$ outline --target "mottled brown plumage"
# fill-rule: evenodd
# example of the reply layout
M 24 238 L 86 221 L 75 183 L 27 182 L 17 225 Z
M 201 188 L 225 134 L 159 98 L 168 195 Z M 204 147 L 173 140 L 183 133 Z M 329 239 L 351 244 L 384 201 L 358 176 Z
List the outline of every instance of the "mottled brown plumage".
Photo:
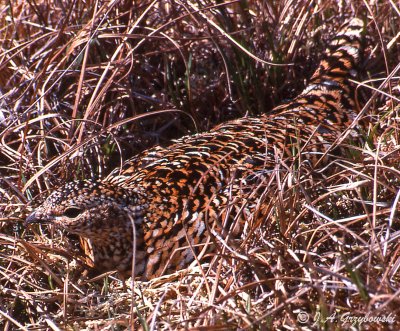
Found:
M 28 217 L 27 222 L 50 222 L 92 241 L 96 267 L 101 270 L 117 269 L 123 273 L 131 269 L 133 233 L 132 220 L 135 225 L 136 250 L 135 259 L 135 274 L 149 278 L 170 272 L 188 265 L 200 251 L 212 232 L 217 235 L 224 235 L 229 232 L 234 235 L 241 232 L 240 219 L 234 224 L 229 217 L 225 223 L 228 203 L 233 209 L 232 214 L 249 215 L 254 211 L 257 195 L 241 209 L 246 193 L 244 188 L 261 180 L 270 179 L 280 161 L 290 165 L 299 154 L 315 163 L 352 122 L 356 115 L 353 97 L 353 86 L 348 80 L 355 76 L 359 54 L 361 33 L 363 25 L 359 19 L 353 19 L 349 24 L 331 43 L 306 89 L 296 98 L 275 108 L 272 112 L 258 117 L 246 117 L 221 124 L 209 132 L 183 137 L 166 148 L 155 147 L 126 162 L 121 169 L 116 169 L 105 179 L 97 181 L 88 180 L 71 182 L 51 194 L 46 201 Z

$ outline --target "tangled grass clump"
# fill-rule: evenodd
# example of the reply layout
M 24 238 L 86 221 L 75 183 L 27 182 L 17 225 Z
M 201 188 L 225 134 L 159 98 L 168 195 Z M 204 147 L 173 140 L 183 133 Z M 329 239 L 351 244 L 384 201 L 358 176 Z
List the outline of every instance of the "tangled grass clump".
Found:
M 230 329 L 243 328 L 266 329 L 348 329 L 353 322 L 366 330 L 396 330 L 400 328 L 399 294 L 400 290 L 399 201 L 399 72 L 400 54 L 398 5 L 393 2 L 377 3 L 374 8 L 361 1 L 344 2 L 332 0 L 323 2 L 243 1 L 222 2 L 201 0 L 185 1 L 76 1 L 69 3 L 51 0 L 26 1 L 17 0 L 1 5 L 0 71 L 0 327 L 5 330 L 22 329 L 112 330 L 139 327 L 145 329 Z M 357 90 L 365 144 L 341 145 L 341 157 L 333 155 L 330 164 L 321 164 L 314 169 L 291 168 L 271 186 L 263 182 L 248 192 L 261 192 L 258 211 L 247 218 L 243 242 L 237 243 L 217 241 L 218 250 L 208 263 L 145 282 L 131 279 L 124 283 L 113 274 L 93 276 L 78 238 L 44 226 L 25 227 L 23 222 L 27 214 L 55 188 L 72 179 L 103 177 L 124 160 L 155 144 L 167 145 L 174 138 L 209 129 L 229 119 L 266 112 L 303 89 L 327 42 L 347 19 L 354 16 L 363 17 L 368 24 L 363 79 Z

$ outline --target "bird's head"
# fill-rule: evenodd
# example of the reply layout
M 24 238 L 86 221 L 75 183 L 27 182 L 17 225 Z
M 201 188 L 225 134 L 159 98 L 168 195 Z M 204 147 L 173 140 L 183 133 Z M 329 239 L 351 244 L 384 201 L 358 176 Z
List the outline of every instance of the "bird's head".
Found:
M 81 236 L 99 241 L 106 237 L 110 232 L 117 232 L 123 227 L 130 227 L 131 223 L 127 214 L 132 213 L 136 222 L 140 219 L 141 215 L 139 208 L 137 208 L 137 198 L 131 191 L 106 182 L 98 181 L 83 180 L 70 182 L 56 190 L 33 212 L 26 219 L 26 224 L 39 223 L 49 223 Z

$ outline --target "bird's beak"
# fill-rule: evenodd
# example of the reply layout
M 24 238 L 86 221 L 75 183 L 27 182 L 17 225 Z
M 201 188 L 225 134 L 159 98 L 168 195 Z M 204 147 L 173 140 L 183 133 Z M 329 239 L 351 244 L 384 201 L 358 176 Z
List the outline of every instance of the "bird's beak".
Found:
M 46 223 L 50 223 L 50 219 L 39 212 L 38 211 L 34 211 L 26 218 L 25 223 L 26 225 L 31 224 L 39 223 L 42 224 Z

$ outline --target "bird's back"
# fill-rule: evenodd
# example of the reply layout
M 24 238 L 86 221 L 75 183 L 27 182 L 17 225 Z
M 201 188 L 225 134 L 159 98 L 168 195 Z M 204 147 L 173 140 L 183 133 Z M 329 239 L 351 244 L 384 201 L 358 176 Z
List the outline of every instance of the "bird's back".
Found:
M 248 198 L 247 189 L 258 182 L 270 180 L 282 162 L 289 165 L 300 156 L 313 162 L 321 157 L 350 125 L 356 116 L 355 104 L 353 99 L 354 87 L 350 81 L 356 75 L 363 25 L 360 19 L 353 19 L 330 44 L 308 86 L 298 97 L 273 109 L 270 113 L 257 117 L 246 117 L 221 124 L 209 132 L 183 137 L 167 148 L 156 147 L 125 163 L 121 169 L 116 169 L 103 181 L 135 191 L 144 210 L 143 226 L 145 251 L 149 254 L 145 273 L 149 277 L 182 267 L 193 259 L 193 253 L 198 253 L 209 237 L 210 231 L 218 235 L 232 227 L 231 233 L 240 233 L 240 227 L 229 222 L 222 226 L 227 213 L 235 214 L 239 213 L 250 215 L 255 205 Z

